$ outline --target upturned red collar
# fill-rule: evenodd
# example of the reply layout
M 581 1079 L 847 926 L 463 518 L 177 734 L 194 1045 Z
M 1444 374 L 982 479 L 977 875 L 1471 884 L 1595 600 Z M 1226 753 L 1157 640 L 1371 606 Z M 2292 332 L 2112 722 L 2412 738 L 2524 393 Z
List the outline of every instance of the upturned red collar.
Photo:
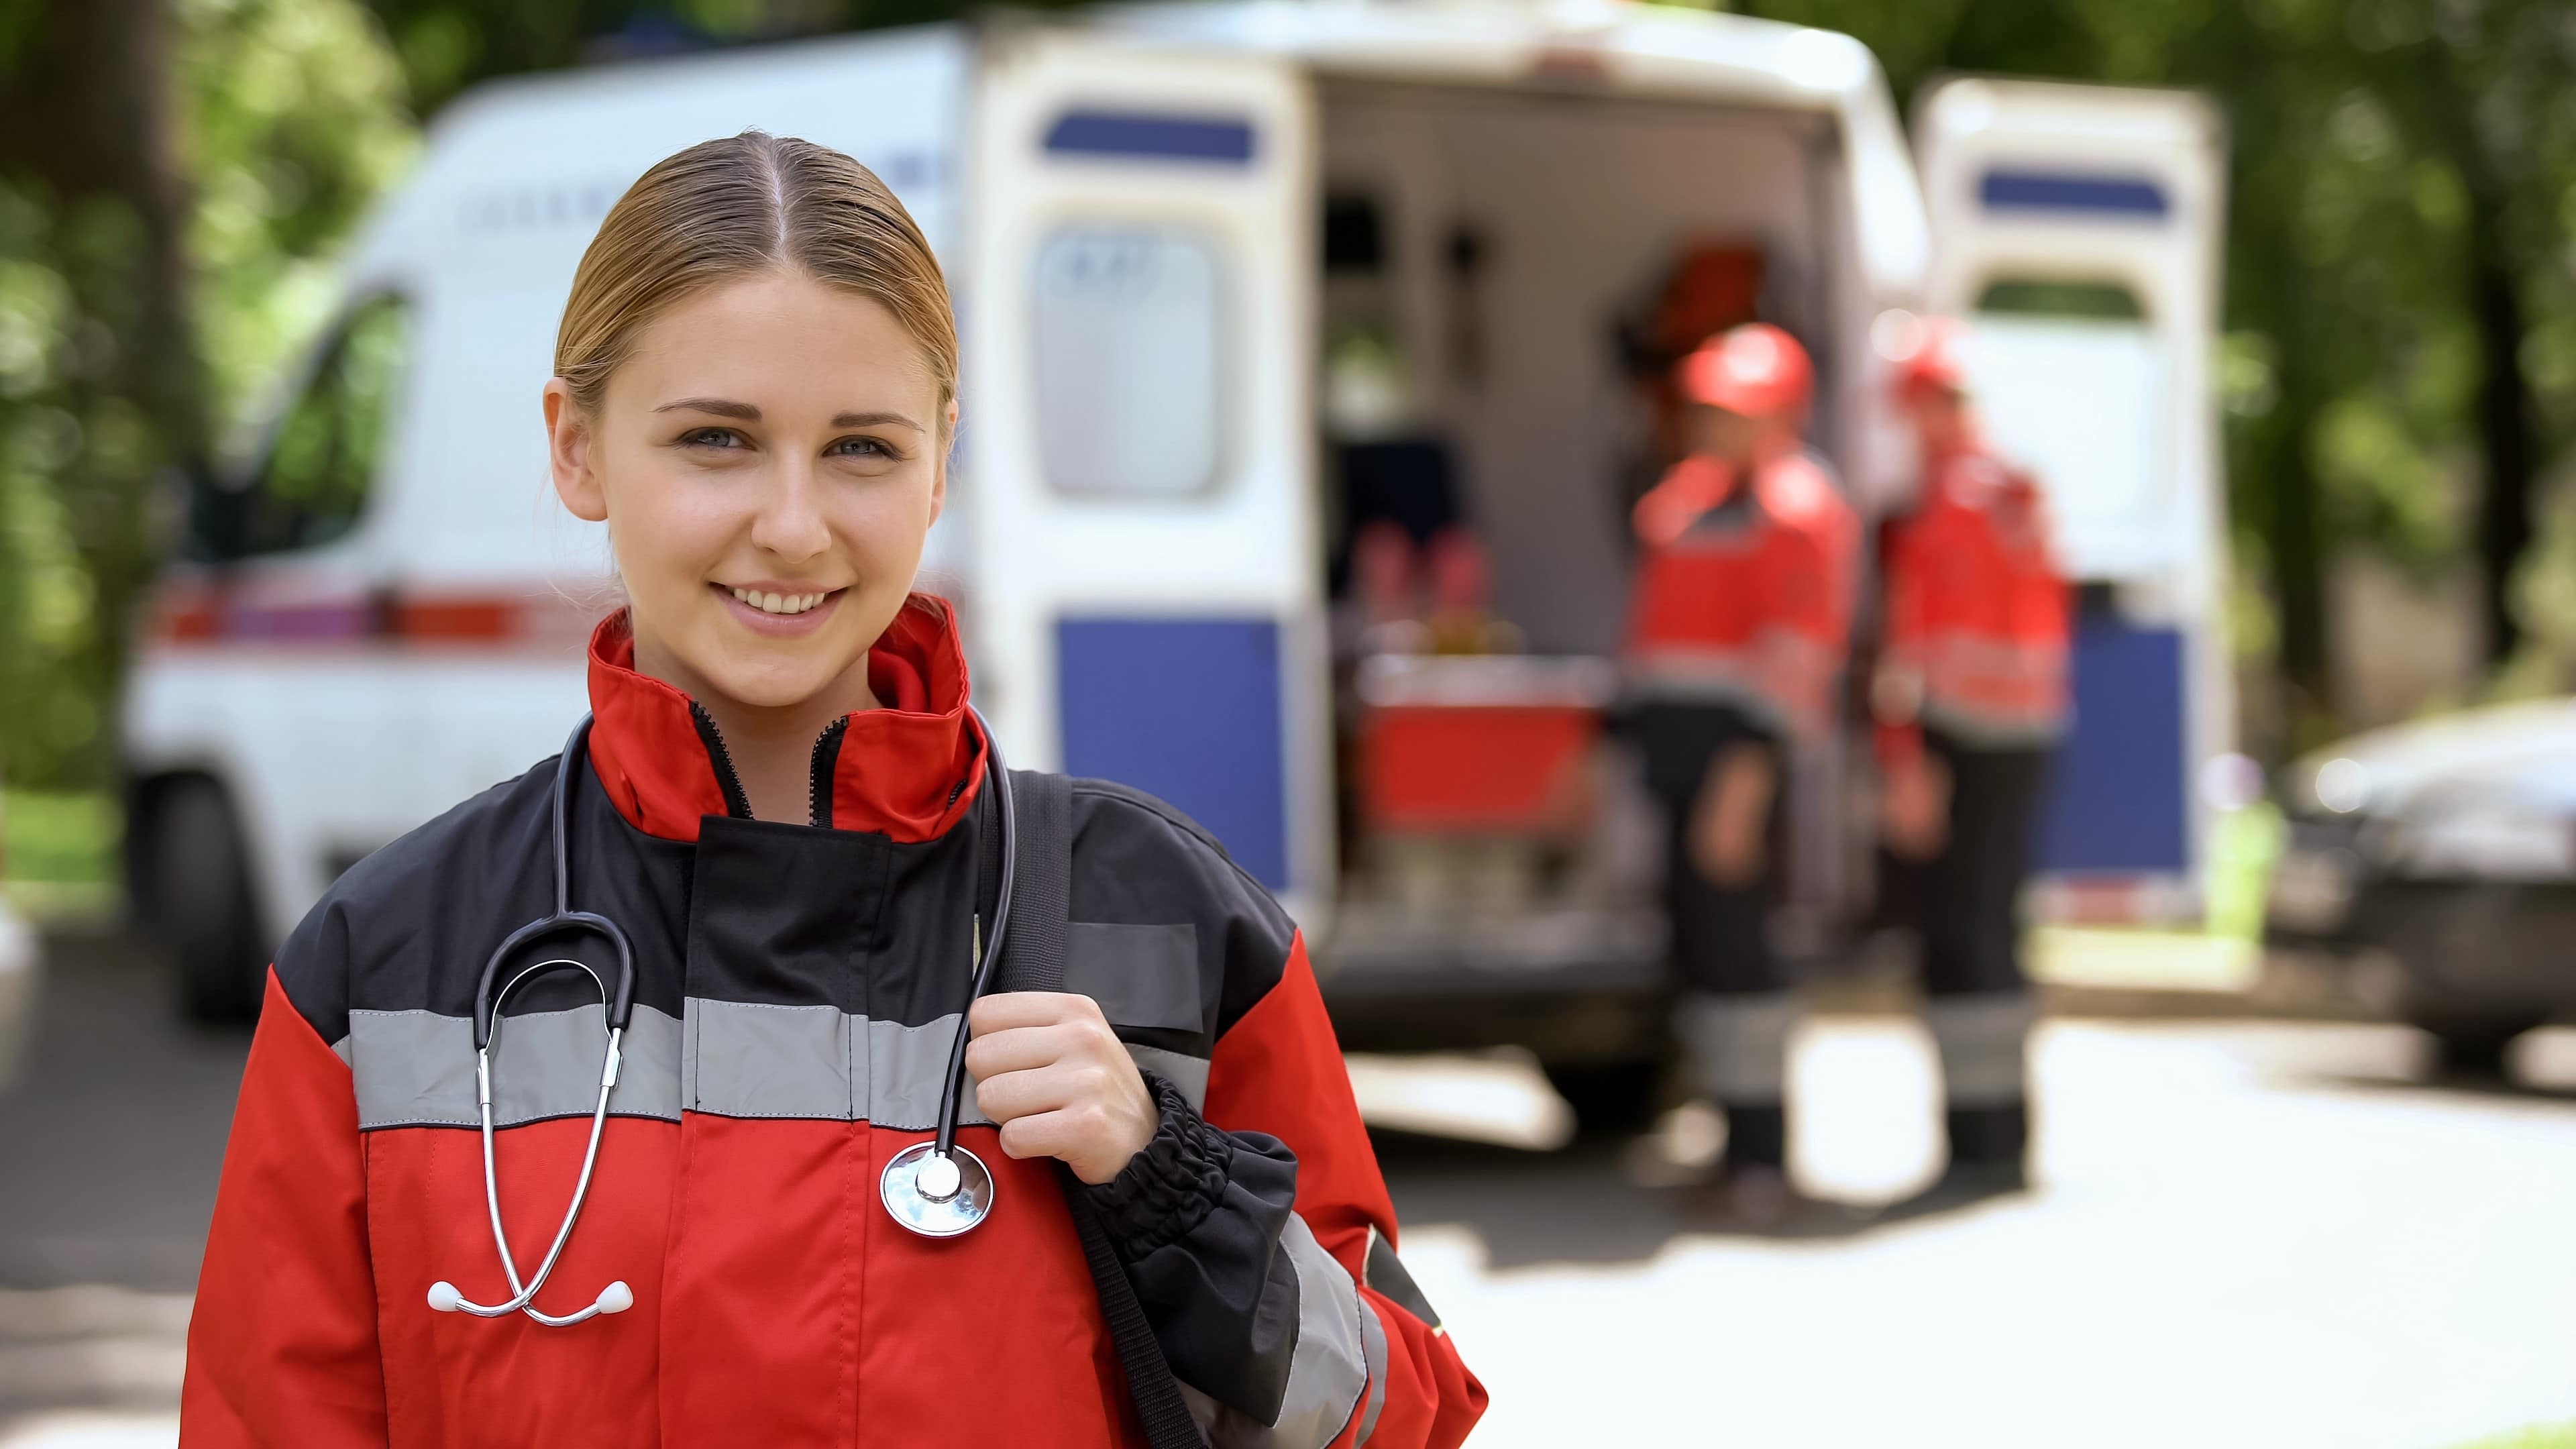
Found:
M 934 595 L 914 594 L 868 654 L 869 684 L 882 707 L 844 716 L 825 729 L 813 746 L 815 825 L 919 842 L 943 835 L 970 809 L 982 778 L 985 746 L 967 711 L 968 675 L 952 607 Z M 590 766 L 621 814 L 639 829 L 662 838 L 695 841 L 703 816 L 749 814 L 713 718 L 679 688 L 636 671 L 628 614 L 622 609 L 597 625 L 589 649 L 588 688 L 595 721 L 589 745 Z

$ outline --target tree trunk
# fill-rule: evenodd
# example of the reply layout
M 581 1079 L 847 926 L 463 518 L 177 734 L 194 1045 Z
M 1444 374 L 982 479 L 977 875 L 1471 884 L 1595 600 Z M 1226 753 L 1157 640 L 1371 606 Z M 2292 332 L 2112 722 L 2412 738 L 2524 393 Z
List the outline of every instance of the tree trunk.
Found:
M 2278 663 L 2287 692 L 2282 717 L 2295 743 L 2314 719 L 2332 712 L 2331 669 L 2325 599 L 2324 532 L 2311 442 L 2324 393 L 2312 281 L 2281 245 L 2264 245 L 2251 253 L 2269 279 L 2268 294 L 2275 299 L 2275 405 L 2250 436 L 2248 453 L 2265 505 L 2257 526 L 2268 548 L 2278 621 Z
M 2532 497 L 2537 450 L 2530 387 L 2522 362 L 2523 312 L 2513 271 L 2503 254 L 2495 217 L 2484 202 L 2472 202 L 2470 308 L 2478 333 L 2483 372 L 2476 400 L 2476 425 L 2484 465 L 2476 534 L 2482 571 L 2481 592 L 2486 661 L 2492 666 L 2508 660 L 2522 640 L 2512 598 L 2513 572 L 2533 538 Z

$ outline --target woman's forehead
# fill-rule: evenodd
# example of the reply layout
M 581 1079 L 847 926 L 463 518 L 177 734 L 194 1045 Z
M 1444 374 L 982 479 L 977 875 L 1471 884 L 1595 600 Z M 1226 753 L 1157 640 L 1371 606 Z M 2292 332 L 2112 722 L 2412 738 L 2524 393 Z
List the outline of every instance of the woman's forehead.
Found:
M 898 400 L 927 414 L 934 384 L 925 351 L 888 308 L 873 299 L 792 274 L 768 273 L 711 287 L 674 304 L 639 332 L 634 350 L 610 386 L 653 408 L 679 396 L 717 397 L 827 416 L 852 410 L 880 410 Z

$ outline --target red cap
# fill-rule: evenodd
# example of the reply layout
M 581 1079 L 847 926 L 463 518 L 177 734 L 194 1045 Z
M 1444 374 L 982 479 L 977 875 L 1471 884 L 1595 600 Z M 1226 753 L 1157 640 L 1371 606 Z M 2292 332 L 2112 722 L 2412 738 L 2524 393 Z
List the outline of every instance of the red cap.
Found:
M 1802 347 L 1785 331 L 1765 323 L 1749 323 L 1729 330 L 1684 359 L 1677 370 L 1677 389 L 1686 400 L 1753 417 L 1780 418 L 1794 415 L 1808 403 L 1813 383 L 1812 365 Z
M 1899 399 L 1909 399 L 1929 389 L 1964 393 L 1967 379 L 1962 354 L 1967 329 L 1955 319 L 1943 317 L 1915 318 L 1892 359 L 1896 369 L 1895 385 Z

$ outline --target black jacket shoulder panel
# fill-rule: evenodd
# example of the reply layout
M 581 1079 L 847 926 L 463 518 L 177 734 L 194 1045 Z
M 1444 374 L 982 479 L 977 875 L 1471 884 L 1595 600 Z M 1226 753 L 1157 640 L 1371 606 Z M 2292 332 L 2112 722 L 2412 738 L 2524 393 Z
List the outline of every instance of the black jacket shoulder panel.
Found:
M 1183 813 L 1150 794 L 1110 782 L 1079 778 L 1073 781 L 1075 842 L 1070 905 L 1074 922 L 1119 925 L 1189 925 L 1195 934 L 1210 1041 L 1221 1036 L 1280 980 L 1294 943 L 1297 926 L 1266 889 L 1235 863 L 1217 840 Z
M 275 966 L 286 995 L 327 1043 L 347 1037 L 351 1009 L 398 1010 L 427 1008 L 452 1013 L 469 1010 L 473 981 L 465 983 L 466 1002 L 455 1002 L 454 970 L 431 970 L 428 963 L 463 952 L 476 955 L 468 974 L 476 977 L 489 944 L 472 949 L 494 921 L 528 919 L 550 907 L 550 800 L 556 762 L 549 758 L 521 776 L 491 787 L 358 861 L 336 880 L 279 949 Z

